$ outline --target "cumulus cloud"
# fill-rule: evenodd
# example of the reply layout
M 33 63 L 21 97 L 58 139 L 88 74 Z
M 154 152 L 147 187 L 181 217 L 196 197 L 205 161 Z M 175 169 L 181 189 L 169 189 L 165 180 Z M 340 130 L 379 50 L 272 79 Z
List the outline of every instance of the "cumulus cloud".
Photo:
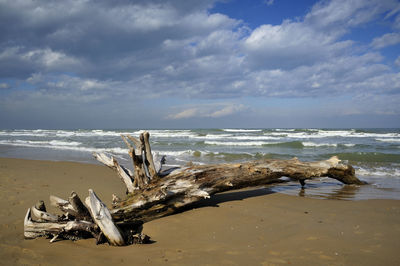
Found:
M 97 111 L 100 106 L 121 106 L 121 101 L 128 104 L 168 98 L 183 102 L 192 101 L 191 105 L 161 105 L 162 112 L 168 112 L 169 120 L 199 117 L 211 119 L 246 112 L 245 106 L 231 102 L 246 97 L 277 98 L 332 97 L 382 94 L 397 98 L 400 90 L 398 69 L 385 63 L 385 57 L 378 49 L 400 43 L 398 32 L 399 4 L 394 0 L 339 0 L 321 1 L 314 5 L 304 17 L 283 21 L 280 25 L 262 24 L 253 29 L 247 27 L 245 21 L 241 21 L 224 14 L 212 12 L 213 0 L 187 1 L 183 0 L 165 1 L 158 0 L 120 1 L 51 1 L 5 0 L 0 3 L 0 84 L 15 84 L 2 94 L 0 101 L 0 111 L 6 112 L 13 101 L 21 101 L 21 106 L 50 99 L 59 103 L 75 102 Z M 360 46 L 349 34 L 353 29 L 384 20 L 394 32 L 375 37 L 368 46 Z M 201 105 L 194 103 L 198 101 L 218 99 L 219 104 Z M 390 61 L 400 65 L 398 58 Z M 265 4 L 279 4 L 266 0 Z M 373 106 L 378 110 L 378 103 Z
M 283 69 L 292 69 L 304 65 L 310 65 L 326 60 L 336 54 L 342 53 L 345 49 L 351 45 L 351 42 L 342 41 L 340 42 L 334 42 L 331 36 L 325 34 L 324 32 L 318 31 L 302 23 L 296 22 L 286 21 L 280 25 L 263 25 L 255 29 L 248 38 L 244 41 L 244 48 L 248 54 L 248 61 L 249 65 L 256 68 Z
M 2 10 L 9 10 L 2 18 L 13 22 L 3 24 L 14 25 L 14 31 L 2 27 L 3 51 L 0 55 L 0 64 L 3 77 L 14 77 L 25 79 L 36 73 L 47 73 L 62 72 L 75 73 L 70 79 L 95 79 L 101 81 L 113 80 L 113 90 L 123 90 L 130 86 L 128 93 L 140 90 L 148 95 L 170 95 L 177 94 L 184 97 L 219 98 L 240 96 L 245 91 L 247 95 L 254 96 L 259 95 L 260 89 L 252 87 L 254 83 L 260 84 L 259 80 L 250 80 L 260 73 L 274 73 L 290 71 L 294 74 L 304 67 L 321 68 L 323 64 L 335 63 L 336 57 L 357 59 L 351 53 L 353 42 L 349 40 L 340 40 L 337 30 L 346 31 L 355 26 L 368 21 L 392 7 L 392 1 L 355 1 L 351 4 L 346 1 L 335 0 L 322 2 L 315 5 L 302 21 L 285 20 L 281 25 L 262 25 L 253 30 L 247 28 L 239 21 L 222 14 L 208 12 L 208 8 L 212 6 L 213 1 L 198 1 L 192 6 L 179 1 L 138 1 L 132 2 L 120 1 L 111 5 L 106 1 L 81 1 L 35 2 L 21 1 L 2 1 Z M 274 80 L 280 76 L 266 75 L 271 82 L 282 84 L 275 89 L 280 90 L 282 95 L 294 93 L 283 89 L 290 86 L 287 81 Z M 9 46 L 7 40 L 16 40 Z

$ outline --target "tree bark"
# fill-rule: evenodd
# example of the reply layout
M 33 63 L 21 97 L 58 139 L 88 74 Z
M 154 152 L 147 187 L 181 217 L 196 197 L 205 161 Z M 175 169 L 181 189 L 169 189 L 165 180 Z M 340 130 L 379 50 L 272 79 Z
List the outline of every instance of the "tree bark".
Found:
M 302 162 L 295 158 L 288 160 L 280 160 L 274 159 L 230 164 L 192 165 L 178 168 L 161 170 L 165 157 L 161 157 L 160 162 L 154 162 L 149 140 L 149 133 L 145 132 L 137 139 L 128 135 L 121 136 L 128 147 L 134 168 L 133 172 L 119 165 L 116 159 L 103 154 L 93 153 L 96 159 L 107 166 L 115 170 L 127 188 L 127 197 L 121 200 L 113 194 L 113 205 L 110 211 L 97 197 L 93 191 L 89 189 L 89 196 L 85 201 L 87 209 L 82 203 L 74 191 L 68 201 L 52 196 L 50 201 L 73 218 L 66 218 L 70 224 L 66 226 L 64 221 L 57 225 L 55 217 L 42 210 L 35 210 L 40 219 L 45 220 L 47 225 L 32 221 L 29 209 L 26 217 L 25 236 L 31 238 L 43 235 L 49 235 L 58 236 L 61 231 L 65 234 L 67 228 L 69 233 L 74 228 L 79 231 L 82 227 L 95 236 L 103 234 L 111 245 L 120 245 L 149 242 L 149 238 L 141 234 L 138 226 L 145 222 L 178 212 L 184 207 L 220 192 L 237 189 L 284 182 L 280 177 L 288 177 L 292 180 L 298 180 L 303 188 L 306 180 L 321 177 L 329 177 L 346 184 L 361 185 L 365 183 L 358 179 L 352 166 L 343 164 L 336 156 L 324 161 L 308 162 Z M 38 233 L 40 229 L 45 230 L 43 234 Z M 131 225 L 137 229 L 132 230 Z

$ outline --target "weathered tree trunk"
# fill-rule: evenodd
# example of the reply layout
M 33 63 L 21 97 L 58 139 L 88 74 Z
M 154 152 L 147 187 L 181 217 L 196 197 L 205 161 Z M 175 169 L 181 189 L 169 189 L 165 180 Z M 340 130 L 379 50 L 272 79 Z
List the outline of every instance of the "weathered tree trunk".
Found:
M 325 161 L 309 162 L 301 162 L 296 158 L 289 160 L 279 160 L 273 159 L 230 164 L 198 165 L 192 165 L 179 168 L 169 169 L 162 171 L 161 166 L 164 161 L 163 156 L 159 162 L 154 162 L 149 141 L 149 133 L 145 132 L 137 139 L 128 135 L 122 137 L 129 149 L 129 154 L 132 159 L 134 172 L 119 165 L 115 158 L 102 154 L 94 153 L 94 157 L 101 162 L 116 171 L 127 188 L 127 197 L 122 201 L 113 194 L 113 207 L 109 212 L 105 205 L 99 200 L 92 190 L 89 190 L 89 197 L 85 200 L 88 210 L 81 201 L 75 202 L 77 195 L 73 193 L 68 202 L 53 196 L 51 196 L 51 203 L 67 213 L 67 221 L 72 222 L 68 215 L 75 219 L 73 224 L 66 226 L 64 221 L 57 225 L 54 215 L 39 213 L 35 215 L 41 217 L 34 223 L 30 218 L 30 210 L 28 210 L 25 229 L 25 236 L 29 238 L 46 235 L 58 236 L 61 231 L 64 235 L 74 229 L 89 232 L 99 240 L 99 234 L 103 234 L 111 245 L 121 245 L 133 243 L 142 243 L 148 241 L 148 236 L 139 234 L 128 225 L 139 225 L 145 222 L 178 212 L 183 207 L 223 191 L 283 182 L 282 177 L 288 177 L 293 180 L 298 180 L 303 187 L 306 180 L 325 176 L 338 180 L 345 184 L 353 184 L 360 185 L 365 183 L 358 179 L 352 166 L 341 164 L 339 159 L 335 156 Z M 39 222 L 44 219 L 48 222 L 46 226 Z M 82 230 L 82 221 L 86 227 Z M 46 233 L 37 233 L 43 229 Z
M 284 176 L 300 182 L 304 184 L 305 180 L 324 176 L 333 178 L 338 180 L 345 184 L 362 184 L 364 183 L 354 176 L 354 169 L 349 165 L 340 164 L 340 160 L 336 157 L 333 157 L 328 160 L 316 162 L 301 162 L 296 158 L 289 160 L 267 160 L 251 162 L 231 164 L 205 165 L 193 165 L 188 167 L 184 167 L 173 171 L 166 176 L 148 184 L 145 188 L 136 190 L 133 194 L 128 194 L 127 198 L 116 204 L 111 212 L 114 220 L 119 222 L 130 221 L 141 221 L 146 222 L 176 212 L 182 207 L 217 193 L 229 190 L 283 182 L 280 178 Z

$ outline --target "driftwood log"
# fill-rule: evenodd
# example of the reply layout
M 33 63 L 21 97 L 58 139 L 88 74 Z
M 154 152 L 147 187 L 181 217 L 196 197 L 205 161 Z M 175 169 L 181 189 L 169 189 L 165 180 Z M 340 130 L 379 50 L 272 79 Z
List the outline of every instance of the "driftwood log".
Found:
M 34 238 L 43 236 L 51 238 L 51 242 L 60 239 L 76 239 L 94 237 L 98 243 L 107 242 L 112 245 L 125 245 L 135 243 L 149 243 L 149 237 L 141 233 L 141 225 L 146 222 L 181 211 L 184 207 L 220 192 L 242 188 L 259 186 L 285 182 L 282 177 L 299 181 L 303 187 L 306 180 L 321 177 L 328 177 L 333 178 L 345 184 L 361 185 L 365 183 L 358 179 L 352 166 L 344 164 L 335 156 L 323 161 L 309 162 L 302 162 L 295 158 L 288 160 L 272 159 L 231 164 L 191 165 L 166 169 L 161 169 L 166 157 L 157 156 L 151 152 L 148 132 L 143 132 L 138 139 L 128 135 L 120 135 L 129 149 L 129 155 L 132 159 L 133 165 L 133 171 L 121 166 L 114 157 L 110 157 L 102 153 L 93 153 L 94 157 L 103 164 L 115 170 L 127 188 L 126 197 L 122 200 L 113 194 L 112 208 L 109 210 L 96 195 L 93 190 L 89 189 L 89 195 L 83 203 L 74 191 L 67 201 L 54 196 L 50 196 L 50 203 L 59 208 L 64 214 L 60 216 L 48 213 L 42 200 L 28 210 L 24 222 L 24 232 L 25 238 Z

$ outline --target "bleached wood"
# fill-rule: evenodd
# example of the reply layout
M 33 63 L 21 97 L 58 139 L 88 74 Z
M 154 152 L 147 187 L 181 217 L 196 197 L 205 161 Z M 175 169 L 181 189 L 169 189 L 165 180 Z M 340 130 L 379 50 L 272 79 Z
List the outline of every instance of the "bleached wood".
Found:
M 146 159 L 148 163 L 148 169 L 150 176 L 150 180 L 158 177 L 157 174 L 158 173 L 156 170 L 154 163 L 152 154 L 151 149 L 149 138 L 150 136 L 149 132 L 145 131 L 143 134 L 143 139 L 145 150 Z M 145 165 L 147 166 L 146 163 Z
M 133 173 L 128 169 L 119 164 L 118 162 L 113 156 L 109 157 L 103 153 L 93 153 L 94 157 L 100 162 L 111 168 L 116 171 L 118 175 L 125 185 L 129 193 L 133 193 L 135 189 L 135 185 L 133 181 L 134 179 Z M 129 143 L 126 145 L 130 145 Z
M 137 150 L 138 148 L 138 150 L 141 149 L 141 144 L 140 140 L 137 139 L 130 135 L 125 135 L 125 137 L 126 137 L 133 142 Z
M 142 221 L 144 222 L 162 217 L 162 216 L 169 215 L 177 211 L 182 207 L 214 194 L 225 191 L 247 187 L 251 187 L 282 182 L 279 178 L 285 176 L 303 182 L 308 179 L 316 178 L 324 176 L 336 179 L 346 184 L 365 184 L 354 175 L 354 169 L 349 165 L 341 164 L 337 156 L 324 161 L 310 162 L 302 162 L 297 159 L 285 160 L 274 160 L 274 159 L 241 163 L 229 164 L 205 165 L 193 165 L 172 171 L 166 176 L 149 184 L 143 189 L 139 189 L 134 195 L 130 195 L 125 199 L 115 204 L 115 208 L 111 212 L 115 221 Z
M 134 149 L 134 148 L 129 142 L 127 139 L 128 138 L 124 135 L 122 134 L 120 135 L 124 142 L 127 146 L 129 149 Z
M 136 188 L 134 186 L 132 181 L 132 177 L 129 174 L 128 170 L 124 167 L 118 164 L 117 160 L 114 159 L 114 165 L 119 176 L 125 185 L 129 193 L 133 193 Z
M 59 219 L 60 218 L 56 215 L 44 211 L 38 210 L 36 206 L 32 206 L 31 209 L 31 211 L 34 217 L 36 217 L 36 219 L 34 220 L 38 221 L 43 222 L 41 221 L 57 222 Z
M 122 135 L 122 137 L 129 149 L 129 155 L 132 159 L 133 166 L 134 170 L 133 179 L 133 186 L 136 188 L 144 188 L 148 182 L 149 178 L 149 174 L 146 174 L 147 169 L 145 164 L 146 160 L 144 156 L 144 151 L 145 147 L 143 142 L 129 135 Z M 127 139 L 131 140 L 133 144 L 132 146 Z M 143 139 L 143 135 L 141 133 L 140 138 Z M 133 147 L 135 145 L 136 149 Z
M 92 189 L 89 189 L 89 195 L 86 199 L 85 202 L 89 210 L 93 220 L 98 226 L 111 245 L 121 246 L 125 244 L 124 240 L 119 230 L 115 225 L 113 221 L 110 213 L 108 209 L 104 203 L 99 199 Z
M 87 232 L 95 235 L 95 224 L 87 221 L 74 221 L 60 222 L 62 221 L 56 222 L 36 222 L 32 220 L 31 213 L 31 208 L 29 208 L 25 216 L 24 221 L 24 237 L 27 239 L 32 239 L 43 236 L 47 237 L 51 235 L 54 239 L 54 236 L 62 234 L 67 234 L 71 232 Z
M 77 210 L 73 207 L 69 201 L 65 200 L 53 195 L 50 195 L 50 204 L 53 206 L 58 208 L 65 213 L 67 213 L 73 216 L 78 216 L 79 214 Z
M 96 160 L 97 159 L 100 162 L 109 167 L 112 168 L 114 167 L 113 157 L 108 157 L 106 154 L 102 153 L 93 152 L 92 154 Z
M 85 205 L 83 203 L 79 197 L 76 192 L 72 191 L 70 196 L 68 200 L 72 207 L 76 212 L 76 214 L 75 218 L 79 220 L 92 221 L 89 211 Z
M 143 149 L 141 154 L 142 156 L 143 165 L 142 163 L 143 168 L 146 178 L 144 179 L 145 181 L 146 186 L 151 179 L 151 175 L 149 171 L 149 168 L 147 164 L 147 156 L 145 151 Z

